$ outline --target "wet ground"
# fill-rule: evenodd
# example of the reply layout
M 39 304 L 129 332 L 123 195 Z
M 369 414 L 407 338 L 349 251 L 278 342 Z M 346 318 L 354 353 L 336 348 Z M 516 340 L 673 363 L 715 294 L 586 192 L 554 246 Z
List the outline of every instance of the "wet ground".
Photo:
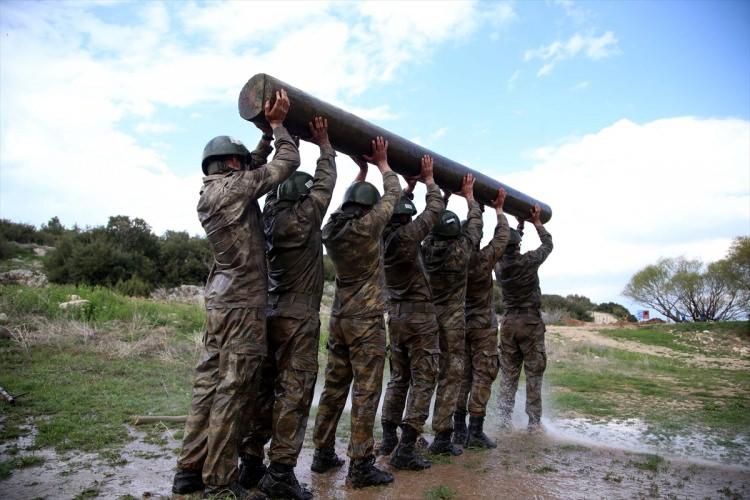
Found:
M 356 491 L 346 486 L 346 468 L 321 475 L 309 472 L 313 449 L 307 447 L 302 451 L 297 469 L 298 478 L 309 485 L 319 498 L 347 499 L 394 498 L 673 498 L 750 498 L 750 467 L 710 461 L 701 453 L 693 457 L 668 457 L 629 451 L 628 432 L 619 432 L 616 427 L 589 428 L 590 434 L 584 436 L 587 423 L 568 421 L 546 422 L 548 432 L 533 436 L 520 429 L 506 434 L 488 433 L 498 439 L 498 448 L 490 451 L 467 451 L 460 457 L 438 458 L 432 468 L 423 472 L 392 471 L 397 479 L 391 486 Z M 14 470 L 9 478 L 0 482 L 0 498 L 15 499 L 50 498 L 118 498 L 129 495 L 136 498 L 169 497 L 178 441 L 172 438 L 173 430 L 153 428 L 148 434 L 132 429 L 133 441 L 118 453 L 105 456 L 75 453 L 60 455 L 51 450 L 25 451 L 33 442 L 33 433 L 14 444 L 20 450 L 16 456 L 31 454 L 45 458 L 42 465 Z M 602 439 L 616 437 L 619 433 L 626 441 L 613 440 L 610 447 L 602 445 Z M 13 445 L 5 444 L 0 450 L 3 461 Z M 340 455 L 345 452 L 346 444 L 342 439 L 336 447 Z M 377 459 L 384 468 L 391 470 L 384 457 Z M 645 451 L 658 451 L 658 447 L 641 447 Z

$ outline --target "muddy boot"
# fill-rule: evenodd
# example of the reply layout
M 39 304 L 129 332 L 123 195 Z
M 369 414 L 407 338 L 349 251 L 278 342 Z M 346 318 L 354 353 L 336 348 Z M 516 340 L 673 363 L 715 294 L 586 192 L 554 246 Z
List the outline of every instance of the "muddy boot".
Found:
M 390 455 L 396 447 L 398 443 L 397 430 L 398 426 L 394 423 L 386 420 L 382 421 L 383 434 L 381 443 L 377 454 L 385 456 Z
M 324 473 L 331 469 L 339 467 L 344 464 L 344 460 L 340 459 L 336 454 L 333 446 L 329 448 L 316 448 L 314 454 L 311 466 L 311 471 L 318 473 Z
M 404 425 L 402 429 L 401 439 L 395 452 L 391 458 L 389 464 L 396 468 L 403 470 L 413 470 L 417 471 L 426 469 L 430 467 L 432 463 L 417 454 L 415 450 L 415 445 L 417 437 L 417 431 L 409 425 Z
M 248 493 L 246 489 L 242 487 L 239 483 L 235 481 L 228 485 L 219 486 L 207 485 L 204 491 L 203 498 L 209 498 L 213 500 L 244 500 L 248 498 Z
M 468 435 L 466 439 L 466 448 L 483 448 L 488 449 L 497 447 L 496 443 L 487 436 L 483 431 L 483 426 L 484 416 L 470 416 L 469 423 Z
M 452 443 L 463 446 L 465 443 L 467 435 L 466 418 L 466 412 L 463 410 L 456 410 L 453 415 L 454 425 L 453 432 Z
M 389 473 L 381 470 L 374 466 L 375 458 L 373 454 L 369 456 L 361 459 L 353 459 L 350 463 L 348 471 L 347 478 L 353 488 L 360 488 L 388 484 L 393 482 L 393 476 Z
M 249 489 L 254 488 L 266 473 L 267 469 L 260 457 L 249 455 L 242 455 L 239 470 L 239 477 L 238 481 L 244 488 Z
M 456 456 L 461 455 L 463 451 L 451 443 L 451 438 L 452 430 L 437 433 L 432 443 L 427 450 L 434 455 L 451 455 Z
M 429 448 L 429 444 L 425 438 L 420 434 L 417 438 L 416 443 L 416 448 L 420 450 L 426 450 Z
M 300 485 L 294 473 L 293 466 L 289 465 L 272 462 L 262 479 L 258 487 L 261 492 L 271 498 L 287 498 L 297 500 L 308 500 L 313 498 L 312 492 L 303 485 Z
M 172 492 L 176 494 L 181 494 L 181 495 L 193 493 L 197 491 L 203 490 L 205 486 L 202 480 L 202 470 L 196 470 L 178 469 L 173 480 Z
M 540 434 L 544 432 L 544 429 L 539 419 L 529 419 L 528 425 L 527 429 L 529 434 Z

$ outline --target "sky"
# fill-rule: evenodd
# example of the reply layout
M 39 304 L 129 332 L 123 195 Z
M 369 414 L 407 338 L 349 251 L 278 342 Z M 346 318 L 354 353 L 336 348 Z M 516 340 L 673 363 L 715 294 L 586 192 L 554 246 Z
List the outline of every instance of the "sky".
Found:
M 215 135 L 232 134 L 253 148 L 261 133 L 237 114 L 237 99 L 242 86 L 256 73 L 265 72 L 551 205 L 554 215 L 547 225 L 556 247 L 540 272 L 544 293 L 584 294 L 596 302 L 615 301 L 637 308 L 619 294 L 633 273 L 660 258 L 683 256 L 708 262 L 723 258 L 733 238 L 750 234 L 750 1 L 577 2 L 564 0 L 525 2 L 84 2 L 0 2 L 0 217 L 40 225 L 57 215 L 65 225 L 95 226 L 118 214 L 144 218 L 158 235 L 169 229 L 203 234 L 195 212 L 201 182 L 200 161 L 204 144 Z M 357 168 L 344 155 L 338 157 L 339 175 L 332 206 L 337 207 Z M 313 172 L 318 147 L 302 144 L 303 171 Z M 523 247 L 528 250 L 540 244 L 533 230 L 527 230 Z M 448 207 L 464 217 L 465 202 L 454 196 Z M 485 213 L 485 242 L 491 237 L 494 217 Z M 379 172 L 372 167 L 368 179 L 382 188 Z M 424 206 L 424 187 L 416 189 L 418 209 Z

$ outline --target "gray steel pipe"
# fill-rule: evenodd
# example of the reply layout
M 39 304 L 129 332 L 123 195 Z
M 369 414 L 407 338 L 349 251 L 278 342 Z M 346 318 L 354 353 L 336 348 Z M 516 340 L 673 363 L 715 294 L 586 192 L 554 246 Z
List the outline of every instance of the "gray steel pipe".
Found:
M 552 213 L 548 205 L 474 170 L 416 144 L 341 109 L 316 98 L 269 75 L 260 73 L 253 76 L 244 86 L 239 97 L 239 111 L 242 118 L 255 123 L 266 123 L 264 112 L 264 102 L 268 100 L 274 101 L 275 92 L 284 87 L 292 104 L 284 123 L 289 132 L 306 139 L 310 134 L 308 124 L 316 116 L 327 117 L 329 138 L 333 147 L 344 154 L 358 156 L 370 153 L 372 138 L 382 136 L 389 141 L 388 158 L 391 169 L 400 174 L 410 176 L 419 174 L 421 157 L 426 154 L 434 158 L 434 179 L 441 188 L 456 192 L 460 190 L 463 175 L 471 172 L 476 178 L 474 189 L 476 199 L 481 203 L 489 206 L 501 187 L 507 191 L 504 212 L 527 219 L 532 205 L 539 204 L 541 208 L 541 220 L 545 223 L 550 220 Z

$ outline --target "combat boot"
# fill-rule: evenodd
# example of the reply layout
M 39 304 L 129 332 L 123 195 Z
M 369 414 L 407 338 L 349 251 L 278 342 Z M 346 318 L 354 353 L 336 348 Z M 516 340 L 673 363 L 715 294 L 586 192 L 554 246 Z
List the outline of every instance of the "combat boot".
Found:
M 431 462 L 418 455 L 415 450 L 415 445 L 417 437 L 417 431 L 409 425 L 403 425 L 401 435 L 401 439 L 395 452 L 391 458 L 389 464 L 396 468 L 403 470 L 413 470 L 417 471 L 426 469 L 431 466 Z
M 248 496 L 247 490 L 240 485 L 239 482 L 235 481 L 228 485 L 220 486 L 215 486 L 207 485 L 204 491 L 203 498 L 215 500 L 245 500 Z
M 318 473 L 324 473 L 331 469 L 342 466 L 344 464 L 344 460 L 340 459 L 336 454 L 333 446 L 326 448 L 316 448 L 314 454 L 311 466 L 311 471 Z
M 271 498 L 287 498 L 297 500 L 309 500 L 313 498 L 313 493 L 304 485 L 300 485 L 293 471 L 293 466 L 289 465 L 272 462 L 269 467 L 266 473 L 261 480 L 258 487 L 261 492 Z
M 176 494 L 181 494 L 181 495 L 193 493 L 197 491 L 203 490 L 205 486 L 202 480 L 202 471 L 198 470 L 178 469 L 173 480 L 172 492 Z
M 483 448 L 488 449 L 497 447 L 496 443 L 487 436 L 483 431 L 483 426 L 484 416 L 470 416 L 468 433 L 465 446 L 468 448 Z
M 451 443 L 451 438 L 452 430 L 436 433 L 434 440 L 427 450 L 434 455 L 447 455 L 449 454 L 455 456 L 461 455 L 463 451 Z
M 373 454 L 367 457 L 359 459 L 353 459 L 350 463 L 348 471 L 347 478 L 353 488 L 360 488 L 388 484 L 392 482 L 394 478 L 390 473 L 381 470 L 374 466 L 375 458 Z
M 466 418 L 466 411 L 462 410 L 455 410 L 453 417 L 454 422 L 452 442 L 454 444 L 458 444 L 463 446 L 466 440 L 467 435 Z
M 254 488 L 266 473 L 267 469 L 260 457 L 249 455 L 241 455 L 241 463 L 239 469 L 239 477 L 238 481 L 244 488 L 249 489 Z
M 377 454 L 385 456 L 390 455 L 396 447 L 398 443 L 397 430 L 398 426 L 394 423 L 386 420 L 382 421 L 383 434 L 381 443 Z
M 530 418 L 528 424 L 527 430 L 529 434 L 540 434 L 544 432 L 544 429 L 541 423 L 540 419 L 534 419 Z

